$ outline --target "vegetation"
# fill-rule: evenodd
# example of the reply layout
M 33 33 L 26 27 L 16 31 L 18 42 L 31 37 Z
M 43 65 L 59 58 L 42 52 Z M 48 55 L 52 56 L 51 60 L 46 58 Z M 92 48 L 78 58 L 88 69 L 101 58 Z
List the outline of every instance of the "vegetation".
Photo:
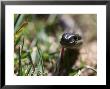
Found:
M 18 76 L 47 76 L 51 75 L 55 72 L 56 68 L 56 62 L 60 57 L 60 49 L 61 51 L 60 39 L 65 30 L 61 25 L 62 25 L 59 21 L 58 15 L 52 14 L 15 14 L 14 17 L 14 73 Z M 96 15 L 69 15 L 72 16 L 73 20 L 75 20 L 79 27 L 82 28 L 82 31 L 85 32 L 85 38 L 90 38 L 85 40 L 89 43 L 94 41 L 95 39 L 96 41 Z M 74 69 L 70 71 L 69 76 L 77 76 L 82 69 L 85 68 L 86 64 L 85 62 L 81 61 L 78 69 Z M 91 22 L 88 22 L 83 25 L 82 23 L 84 23 L 84 19 L 82 18 L 89 18 L 89 21 Z M 89 34 L 87 29 L 86 26 L 88 26 L 91 34 L 90 37 L 86 37 Z M 94 65 L 96 69 L 96 64 L 94 64 Z M 91 32 L 91 29 L 95 29 L 93 30 Z M 93 27 L 93 28 L 90 27 L 94 26 Z M 96 75 L 95 73 L 94 75 Z M 94 33 L 91 33 L 92 32 Z

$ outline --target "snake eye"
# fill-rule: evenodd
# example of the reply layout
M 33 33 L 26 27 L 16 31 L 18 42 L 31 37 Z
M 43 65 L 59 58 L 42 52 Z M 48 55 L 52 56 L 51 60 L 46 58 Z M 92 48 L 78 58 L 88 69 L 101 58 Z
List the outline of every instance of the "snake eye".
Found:
M 77 36 L 73 36 L 73 38 L 76 42 L 78 39 L 78 37 Z
M 81 36 L 80 37 L 77 33 L 74 37 L 74 40 L 77 41 L 82 39 Z

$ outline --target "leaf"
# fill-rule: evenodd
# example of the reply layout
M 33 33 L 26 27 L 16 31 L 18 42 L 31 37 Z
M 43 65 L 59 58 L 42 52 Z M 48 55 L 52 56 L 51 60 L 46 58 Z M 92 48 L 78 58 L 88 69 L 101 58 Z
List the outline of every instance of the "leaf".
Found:
M 15 35 L 16 35 L 23 31 L 24 27 L 26 27 L 28 23 L 29 22 L 24 22 L 20 27 L 15 33 Z
M 14 34 L 15 42 L 19 42 L 16 40 L 20 39 L 21 36 L 25 26 L 27 26 L 28 23 L 26 22 L 24 22 L 20 27 Z

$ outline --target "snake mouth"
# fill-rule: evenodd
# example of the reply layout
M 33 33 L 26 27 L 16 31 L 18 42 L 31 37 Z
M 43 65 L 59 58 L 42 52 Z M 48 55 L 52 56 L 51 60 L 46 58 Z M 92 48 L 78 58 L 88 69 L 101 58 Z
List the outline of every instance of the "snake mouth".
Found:
M 64 33 L 62 36 L 61 41 L 60 39 L 60 44 L 63 46 L 61 47 L 73 49 L 76 48 L 80 48 L 83 43 L 82 37 L 80 35 L 71 33 Z

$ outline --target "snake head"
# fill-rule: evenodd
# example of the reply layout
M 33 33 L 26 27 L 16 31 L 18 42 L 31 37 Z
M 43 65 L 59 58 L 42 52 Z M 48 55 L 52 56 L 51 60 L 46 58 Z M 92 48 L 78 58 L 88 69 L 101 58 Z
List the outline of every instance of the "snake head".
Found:
M 71 49 L 78 48 L 82 45 L 83 41 L 81 36 L 79 34 L 69 33 L 64 33 L 62 36 L 61 41 L 60 39 L 60 44 L 65 48 L 70 48 Z

